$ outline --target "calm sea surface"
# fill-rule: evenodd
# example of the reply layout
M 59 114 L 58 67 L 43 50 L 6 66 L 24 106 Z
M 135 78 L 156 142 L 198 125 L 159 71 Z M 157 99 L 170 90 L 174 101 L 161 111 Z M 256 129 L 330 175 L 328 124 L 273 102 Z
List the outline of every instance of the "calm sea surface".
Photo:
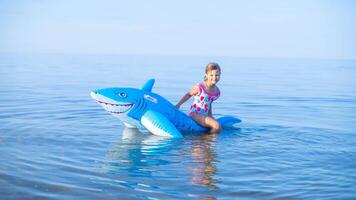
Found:
M 356 61 L 283 59 L 264 59 L 217 57 L 103 56 L 95 55 L 51 55 L 47 54 L 27 55 L 0 54 L 0 199 L 356 199 Z M 222 68 L 222 76 L 219 85 L 223 95 L 214 105 L 215 115 L 235 115 L 243 120 L 237 129 L 224 130 L 220 135 L 186 134 L 181 140 L 171 140 L 158 137 L 132 129 L 125 129 L 121 122 L 106 112 L 89 97 L 90 90 L 108 87 L 138 87 L 150 78 L 156 78 L 155 92 L 175 103 L 196 83 L 202 80 L 205 65 L 211 61 L 218 62 Z M 186 111 L 190 103 L 186 103 L 181 108 Z

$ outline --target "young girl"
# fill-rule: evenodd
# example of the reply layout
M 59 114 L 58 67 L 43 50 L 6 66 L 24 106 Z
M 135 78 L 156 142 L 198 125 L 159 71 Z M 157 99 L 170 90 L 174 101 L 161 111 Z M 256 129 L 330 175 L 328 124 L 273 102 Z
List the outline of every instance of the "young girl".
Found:
M 220 78 L 221 71 L 220 66 L 216 63 L 210 63 L 206 66 L 205 73 L 204 82 L 198 84 L 192 87 L 190 91 L 183 96 L 176 106 L 178 108 L 189 99 L 194 95 L 194 103 L 190 107 L 190 116 L 199 124 L 205 127 L 210 128 L 210 133 L 219 133 L 221 129 L 220 125 L 217 120 L 216 121 L 212 115 L 212 102 L 218 99 L 220 95 L 220 90 L 216 85 Z

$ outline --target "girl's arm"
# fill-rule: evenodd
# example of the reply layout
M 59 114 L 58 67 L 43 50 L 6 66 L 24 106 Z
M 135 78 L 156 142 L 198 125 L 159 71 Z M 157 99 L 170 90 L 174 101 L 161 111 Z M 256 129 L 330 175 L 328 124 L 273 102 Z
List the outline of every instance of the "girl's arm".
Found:
M 211 103 L 210 110 L 208 112 L 208 116 L 209 116 L 213 118 L 214 118 L 212 114 L 212 105 Z M 216 86 L 217 91 L 220 93 L 220 89 Z
M 191 90 L 183 96 L 181 100 L 177 103 L 176 107 L 178 108 L 189 99 L 190 99 L 190 97 L 199 93 L 200 91 L 199 87 L 197 86 L 193 86 Z

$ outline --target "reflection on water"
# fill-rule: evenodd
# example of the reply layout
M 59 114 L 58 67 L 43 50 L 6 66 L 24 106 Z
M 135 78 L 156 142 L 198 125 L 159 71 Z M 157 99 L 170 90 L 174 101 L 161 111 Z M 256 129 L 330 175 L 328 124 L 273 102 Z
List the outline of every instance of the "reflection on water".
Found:
M 192 177 L 191 183 L 195 185 L 203 185 L 211 189 L 218 189 L 215 183 L 218 181 L 214 179 L 214 175 L 218 172 L 215 165 L 216 161 L 215 156 L 216 158 L 215 145 L 216 139 L 218 135 L 216 134 L 202 134 L 199 140 L 195 140 L 192 145 L 191 150 L 191 154 L 193 162 L 196 165 L 191 169 Z
M 167 161 L 153 156 L 158 155 L 162 156 L 166 152 L 168 152 L 170 147 L 174 144 L 175 140 L 167 138 L 160 137 L 150 134 L 146 134 L 137 129 L 133 128 L 124 128 L 122 135 L 122 140 L 116 142 L 113 147 L 109 152 L 107 156 L 107 163 L 102 167 L 104 171 L 111 173 L 117 173 L 122 170 L 126 170 L 130 172 L 136 173 L 136 169 L 140 171 L 140 176 L 148 177 L 152 176 L 152 170 L 148 170 L 149 167 L 152 167 L 167 164 Z
M 189 136 L 189 140 L 185 141 L 161 137 L 156 136 L 148 133 L 144 133 L 137 129 L 125 128 L 122 133 L 122 137 L 120 141 L 115 142 L 112 149 L 107 153 L 107 160 L 100 166 L 102 173 L 115 174 L 124 174 L 135 179 L 129 180 L 123 184 L 134 188 L 140 185 L 145 185 L 152 189 L 153 186 L 139 181 L 144 177 L 153 180 L 159 177 L 161 180 L 180 179 L 177 176 L 185 177 L 187 181 L 179 183 L 188 187 L 187 182 L 194 186 L 202 186 L 212 191 L 220 188 L 215 184 L 219 182 L 213 177 L 217 172 L 216 163 L 217 163 L 215 150 L 216 140 L 219 135 L 213 134 L 201 134 L 193 136 Z M 187 191 L 187 195 L 193 197 L 201 199 L 215 199 L 214 195 L 209 195 L 200 193 L 196 193 Z M 170 176 L 165 175 L 163 178 L 158 169 L 162 169 L 169 171 L 170 167 L 174 174 Z M 178 174 L 174 166 L 182 161 L 188 164 L 180 169 L 181 174 Z M 150 182 L 154 185 L 156 183 Z M 171 159 L 175 157 L 177 159 Z

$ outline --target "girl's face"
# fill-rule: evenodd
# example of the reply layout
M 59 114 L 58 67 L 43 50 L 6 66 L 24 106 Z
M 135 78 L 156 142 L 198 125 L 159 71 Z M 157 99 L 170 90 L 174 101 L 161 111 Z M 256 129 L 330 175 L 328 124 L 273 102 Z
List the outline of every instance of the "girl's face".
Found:
M 211 70 L 206 73 L 207 82 L 213 85 L 215 85 L 220 79 L 220 71 L 218 70 Z

